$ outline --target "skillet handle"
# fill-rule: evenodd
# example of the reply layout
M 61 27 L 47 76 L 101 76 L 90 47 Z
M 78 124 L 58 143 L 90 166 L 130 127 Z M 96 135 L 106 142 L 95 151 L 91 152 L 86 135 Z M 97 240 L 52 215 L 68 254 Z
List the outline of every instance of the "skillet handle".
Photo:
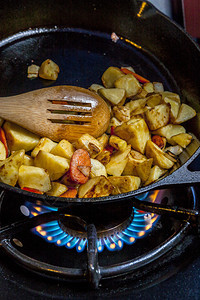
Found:
M 194 166 L 198 166 L 199 168 L 200 169 L 200 156 L 199 151 L 195 151 L 197 152 L 184 164 L 178 169 L 168 176 L 167 176 L 161 180 L 157 183 L 159 187 L 165 187 L 177 185 L 194 185 L 199 184 L 200 186 L 200 170 L 198 170 L 194 170 Z

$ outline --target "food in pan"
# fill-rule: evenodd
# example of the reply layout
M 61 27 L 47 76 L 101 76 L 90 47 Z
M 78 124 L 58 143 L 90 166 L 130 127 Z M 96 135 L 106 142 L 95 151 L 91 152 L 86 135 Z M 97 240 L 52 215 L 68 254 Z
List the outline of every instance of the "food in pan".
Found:
M 193 136 L 183 127 L 182 123 L 194 117 L 196 113 L 194 109 L 186 104 L 181 102 L 178 94 L 164 90 L 162 83 L 150 81 L 135 73 L 132 67 L 110 67 L 102 74 L 102 85 L 92 84 L 89 89 L 98 94 L 105 100 L 110 110 L 111 115 L 110 124 L 106 133 L 96 139 L 89 134 L 84 134 L 73 144 L 66 140 L 62 140 L 58 143 L 46 137 L 40 137 L 8 121 L 1 120 L 0 137 L 0 181 L 25 190 L 41 194 L 45 193 L 50 196 L 80 198 L 100 197 L 129 192 L 152 183 L 170 171 L 178 159 L 178 155 L 189 145 Z M 45 72 L 47 65 L 38 72 Z
M 48 80 L 56 80 L 60 71 L 59 66 L 54 62 L 50 59 L 46 59 L 40 66 L 33 64 L 29 66 L 28 67 L 27 73 L 28 73 L 27 77 L 30 79 L 33 79 L 39 77 Z

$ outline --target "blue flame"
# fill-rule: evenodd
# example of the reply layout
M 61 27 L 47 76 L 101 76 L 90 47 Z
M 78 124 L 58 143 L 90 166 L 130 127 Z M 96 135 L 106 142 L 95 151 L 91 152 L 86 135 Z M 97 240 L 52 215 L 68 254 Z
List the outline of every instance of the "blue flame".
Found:
M 152 229 L 158 220 L 160 216 L 150 213 L 141 212 L 133 207 L 133 217 L 131 222 L 126 229 L 104 237 L 97 239 L 97 248 L 98 252 L 102 252 L 106 248 L 111 251 L 121 250 L 125 244 L 131 245 L 135 243 L 137 239 L 144 238 Z M 59 221 L 53 221 L 40 225 L 31 230 L 32 232 L 46 240 L 47 242 L 52 243 L 58 246 L 64 246 L 68 249 L 75 248 L 77 252 L 83 252 L 87 244 L 87 238 L 84 238 L 68 234 L 62 230 L 58 222 Z M 36 215 L 59 210 L 57 208 L 45 206 L 39 203 L 35 204 L 27 201 L 25 205 L 30 211 L 29 217 L 34 217 Z M 146 199 L 147 201 L 154 202 L 156 198 L 159 191 L 156 191 L 154 193 L 146 193 L 141 195 L 137 197 L 140 201 Z

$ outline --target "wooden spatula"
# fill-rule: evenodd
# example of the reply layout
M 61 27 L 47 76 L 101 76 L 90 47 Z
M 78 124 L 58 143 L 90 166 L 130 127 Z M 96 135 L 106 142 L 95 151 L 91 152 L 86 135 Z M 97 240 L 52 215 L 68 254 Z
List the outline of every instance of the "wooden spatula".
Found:
M 95 137 L 102 135 L 106 130 L 108 126 L 110 118 L 110 113 L 107 105 L 101 97 L 94 93 L 86 89 L 73 86 L 57 86 L 55 87 L 45 88 L 10 97 L 0 97 L 0 116 L 5 119 L 15 123 L 42 137 L 47 137 L 55 141 L 59 141 L 62 139 L 66 139 L 72 142 L 78 139 L 83 133 L 88 133 Z

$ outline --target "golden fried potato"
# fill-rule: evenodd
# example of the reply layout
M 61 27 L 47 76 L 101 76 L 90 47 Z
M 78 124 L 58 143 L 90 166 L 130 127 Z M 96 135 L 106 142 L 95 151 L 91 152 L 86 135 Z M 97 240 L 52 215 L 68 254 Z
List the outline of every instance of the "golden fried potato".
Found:
M 160 93 L 162 97 L 163 100 L 165 100 L 165 96 L 166 97 L 173 100 L 177 101 L 178 103 L 182 102 L 180 100 L 180 96 L 177 94 L 172 92 L 166 91 L 164 91 Z
M 51 149 L 50 152 L 51 153 L 55 155 L 67 158 L 67 159 L 71 159 L 72 156 L 75 150 L 75 149 L 72 144 L 68 141 L 64 139 L 62 140 Z
M 132 191 L 137 190 L 140 186 L 141 181 L 139 177 L 135 176 L 111 176 L 108 178 L 111 183 L 114 187 L 114 188 L 112 192 L 113 195 L 124 193 Z
M 144 83 L 143 85 L 143 89 L 149 94 L 149 93 L 153 93 L 154 92 L 154 88 L 153 83 L 149 82 L 148 83 Z
M 68 190 L 67 186 L 58 182 L 51 182 L 51 187 L 52 185 L 51 189 L 46 192 L 47 195 L 52 196 L 58 197 L 60 196 Z
M 16 151 L 10 156 L 4 160 L 0 162 L 0 182 L 2 182 L 11 185 L 11 186 L 15 186 L 17 182 L 19 174 L 19 169 L 22 164 L 23 164 L 24 158 L 25 150 L 19 150 L 17 151 Z
M 144 184 L 144 186 L 151 184 L 161 177 L 162 176 L 168 171 L 165 170 L 160 168 L 160 167 L 156 165 L 154 166 L 153 166 L 150 172 L 149 178 L 147 180 Z
M 148 142 L 147 140 L 146 150 L 146 154 L 147 158 L 153 158 L 153 161 L 154 165 L 158 165 L 160 168 L 165 169 L 170 169 L 174 164 L 174 162 L 173 162 L 166 157 L 165 152 L 162 151 L 156 144 L 149 140 Z
M 0 141 L 0 159 L 1 161 L 6 159 L 6 149 L 3 143 Z
M 41 138 L 35 148 L 32 150 L 31 155 L 32 157 L 36 157 L 36 156 L 40 150 L 47 151 L 45 152 L 50 152 L 57 144 L 58 143 L 54 142 L 50 139 L 46 137 L 42 137 L 44 138 Z
M 153 161 L 153 158 L 148 158 L 150 159 L 147 159 L 136 166 L 136 171 L 138 178 L 139 176 L 142 182 L 148 181 L 146 180 L 149 178 L 150 174 Z
M 119 78 L 123 76 L 124 76 L 124 74 L 119 68 L 115 67 L 112 67 L 112 66 L 108 68 L 103 74 L 101 80 L 102 78 L 103 85 L 107 88 L 113 88 L 114 86 L 115 81 Z
M 109 180 L 105 177 L 103 176 L 100 176 L 89 179 L 85 184 L 82 184 L 79 188 L 78 193 L 78 197 L 81 198 L 85 198 L 102 197 L 109 196 L 111 193 L 113 189 L 113 187 Z
M 125 151 L 125 150 L 127 147 L 127 142 L 124 140 L 123 140 L 120 138 L 114 135 L 111 135 L 109 140 L 109 144 L 114 148 L 117 150 L 121 151 Z
M 173 123 L 177 117 L 179 112 L 180 107 L 180 103 L 173 99 L 166 97 L 164 98 L 164 102 L 170 104 L 170 121 Z
M 123 105 L 126 99 L 126 94 L 125 89 L 121 88 L 103 88 L 98 90 L 98 94 L 105 100 L 109 101 L 111 105 Z
M 170 140 L 173 144 L 174 141 L 174 144 L 177 144 L 184 148 L 185 148 L 191 143 L 192 139 L 192 135 L 186 133 L 182 133 L 177 135 L 172 136 Z
M 196 111 L 190 106 L 186 104 L 182 103 L 180 108 L 179 111 L 177 118 L 175 119 L 174 124 L 180 124 L 189 120 L 196 116 Z
M 87 151 L 90 155 L 93 159 L 94 158 L 102 151 L 102 146 L 98 140 L 89 134 L 84 134 L 76 141 L 75 146 L 78 149 L 83 149 Z
M 107 174 L 105 166 L 98 160 L 96 159 L 92 159 L 91 157 L 91 163 L 90 178 L 92 178 L 103 175 L 103 176 L 107 177 Z
M 169 142 L 171 137 L 174 135 L 180 134 L 181 133 L 185 133 L 186 131 L 186 129 L 181 125 L 167 124 L 169 125 L 167 125 L 152 132 L 153 135 L 157 135 L 155 134 L 166 137 L 167 141 Z
M 130 109 L 128 107 L 124 106 L 114 106 L 113 109 L 114 118 L 115 116 L 119 121 L 124 122 L 128 121 L 130 118 Z
M 40 150 L 36 157 L 34 159 L 34 166 L 42 168 L 48 171 L 49 175 L 51 180 L 56 180 L 58 179 L 68 171 L 69 167 L 69 160 L 63 157 L 57 156 L 47 152 Z
M 18 183 L 21 188 L 25 187 L 34 189 L 38 190 L 42 192 L 46 192 L 51 189 L 51 184 L 49 175 L 47 171 L 42 168 L 37 167 L 33 166 L 29 166 L 21 165 L 19 169 L 19 174 Z
M 34 165 L 34 159 L 29 155 L 25 154 L 24 157 L 23 165 L 32 166 Z
M 15 151 L 23 149 L 27 152 L 28 151 L 32 150 L 38 143 L 40 138 L 38 135 L 34 134 L 27 130 L 11 122 L 7 121 L 6 121 L 3 126 L 3 128 L 5 132 L 8 145 L 8 147 L 10 150 L 11 151 Z
M 131 124 L 124 123 L 121 125 L 115 128 L 115 134 L 132 146 L 133 149 L 140 152 L 140 153 L 144 154 L 146 146 L 147 141 L 150 140 L 150 133 L 146 123 L 144 120 L 145 119 L 140 119 Z
M 49 59 L 46 59 L 41 65 L 39 71 L 39 77 L 44 78 L 42 79 L 52 80 L 56 80 L 60 71 L 59 67 L 56 63 Z
M 146 103 L 148 106 L 153 108 L 154 107 L 160 104 L 162 99 L 161 95 L 159 94 L 154 94 L 146 98 Z
M 126 92 L 126 97 L 130 97 L 135 95 L 141 91 L 141 86 L 138 80 L 132 74 L 128 74 L 121 77 L 114 82 L 115 87 L 118 88 L 124 89 Z
M 129 108 L 130 112 L 131 113 L 136 110 L 144 108 L 146 104 L 147 99 L 145 98 L 142 99 L 132 100 L 124 105 L 126 106 L 124 107 Z
M 137 176 L 136 167 L 138 165 L 146 160 L 147 160 L 147 158 L 139 152 L 135 151 L 136 150 L 131 150 L 129 155 L 128 156 L 128 160 L 126 165 L 122 174 L 123 176 L 128 175 L 132 175 Z
M 107 174 L 115 176 L 120 176 L 122 173 L 127 163 L 128 159 L 128 154 L 130 153 L 131 149 L 131 145 L 128 145 L 125 150 L 126 151 L 118 151 L 111 155 L 111 157 L 109 163 L 105 166 L 106 168 Z
M 155 106 L 156 107 L 150 109 L 145 112 L 145 119 L 148 126 L 150 130 L 156 130 L 168 124 L 169 123 L 170 109 L 168 105 L 164 104 L 162 104 Z

